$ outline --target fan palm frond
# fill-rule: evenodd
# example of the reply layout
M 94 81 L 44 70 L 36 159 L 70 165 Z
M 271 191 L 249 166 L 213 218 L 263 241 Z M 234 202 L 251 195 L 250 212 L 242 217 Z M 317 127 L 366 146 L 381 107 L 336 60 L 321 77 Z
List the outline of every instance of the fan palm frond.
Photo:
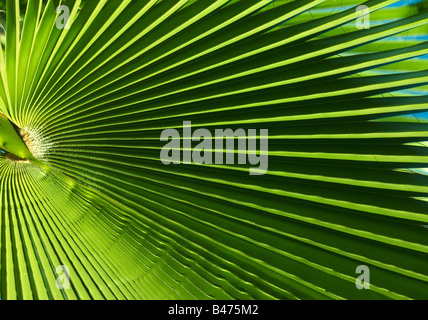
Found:
M 415 299 L 428 298 L 428 249 L 427 178 L 422 172 L 428 160 L 426 122 L 408 120 L 428 109 L 427 33 L 428 13 L 421 1 L 406 3 L 389 0 L 297 1 L 157 0 L 87 1 L 74 0 L 52 1 L 29 0 L 22 14 L 19 1 L 7 0 L 4 44 L 0 51 L 0 215 L 0 295 L 2 299 Z M 183 130 L 183 122 L 191 122 L 192 129 L 268 130 L 269 149 L 260 155 L 268 156 L 269 166 L 265 174 L 249 175 L 249 164 L 163 164 L 159 155 L 166 142 L 159 139 L 164 129 Z M 363 265 L 370 269 L 370 290 L 356 289 L 356 267 Z M 364 4 L 370 13 L 370 28 L 357 28 L 359 6 Z M 59 266 L 66 266 L 71 286 L 65 289 L 57 282 Z M 61 5 L 69 9 L 68 29 L 64 11 L 56 9 Z

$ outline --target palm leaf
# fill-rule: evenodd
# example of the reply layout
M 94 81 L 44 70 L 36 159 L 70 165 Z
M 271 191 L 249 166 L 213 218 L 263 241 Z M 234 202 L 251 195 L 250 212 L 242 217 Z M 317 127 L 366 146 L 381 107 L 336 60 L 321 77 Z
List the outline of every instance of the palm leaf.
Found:
M 427 299 L 428 279 L 427 181 L 423 169 L 428 159 L 424 141 L 428 130 L 424 121 L 412 121 L 412 115 L 427 110 L 428 73 L 426 69 L 428 12 L 424 8 L 426 1 L 411 5 L 389 0 L 340 1 L 306 0 L 293 1 L 159 0 L 129 1 L 29 0 L 26 7 L 13 0 L 7 0 L 4 44 L 0 54 L 0 140 L 3 151 L 0 160 L 0 298 L 4 299 Z M 183 121 L 191 121 L 193 129 L 269 129 L 269 170 L 263 175 L 249 175 L 248 164 L 162 164 L 159 154 L 164 144 L 159 137 L 164 129 L 182 130 Z M 357 5 L 370 7 L 372 28 L 360 30 L 355 26 Z M 357 266 L 367 265 L 371 271 L 369 291 L 355 288 Z M 69 270 L 71 288 L 62 291 L 57 285 L 57 267 L 66 265 Z M 70 8 L 70 28 L 56 28 L 59 4 Z

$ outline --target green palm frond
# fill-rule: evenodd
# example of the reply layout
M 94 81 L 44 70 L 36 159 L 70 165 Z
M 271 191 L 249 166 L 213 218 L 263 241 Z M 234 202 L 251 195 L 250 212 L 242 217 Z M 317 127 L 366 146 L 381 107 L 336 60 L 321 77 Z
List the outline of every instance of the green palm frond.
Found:
M 19 1 L 6 0 L 5 40 L 0 49 L 0 250 L 0 298 L 9 299 L 427 299 L 428 285 L 428 233 L 427 176 L 422 172 L 428 160 L 426 121 L 412 121 L 412 115 L 428 110 L 428 41 L 428 13 L 425 1 L 408 1 L 409 5 L 391 0 L 306 0 L 286 1 L 252 0 L 189 0 L 55 1 L 28 0 L 27 6 L 19 6 Z M 249 175 L 249 164 L 163 164 L 159 155 L 166 142 L 159 139 L 163 130 L 172 128 L 182 133 L 184 121 L 191 121 L 192 129 L 269 130 L 268 171 L 263 175 Z M 356 268 L 362 264 L 370 268 L 370 290 L 356 289 Z M 356 9 L 360 4 L 370 8 L 370 29 L 358 29 Z M 58 266 L 68 266 L 70 289 L 58 288 Z M 69 28 L 57 28 L 62 14 L 55 9 L 62 4 L 70 9 Z

